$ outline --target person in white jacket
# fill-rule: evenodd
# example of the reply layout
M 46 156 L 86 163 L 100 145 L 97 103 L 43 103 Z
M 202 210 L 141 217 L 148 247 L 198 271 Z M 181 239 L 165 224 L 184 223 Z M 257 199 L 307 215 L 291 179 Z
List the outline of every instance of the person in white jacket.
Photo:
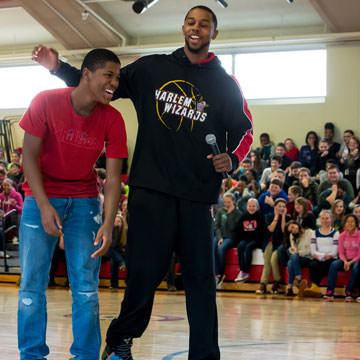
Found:
M 309 267 L 311 260 L 311 239 L 313 234 L 313 230 L 309 229 L 304 229 L 296 220 L 291 220 L 286 224 L 286 228 L 285 232 L 289 242 L 290 242 L 289 254 L 290 256 L 287 266 L 288 266 L 288 283 L 287 296 L 294 296 L 293 287 L 294 286 L 299 288 L 306 287 L 307 283 L 305 279 L 302 279 L 301 272 L 301 268 Z

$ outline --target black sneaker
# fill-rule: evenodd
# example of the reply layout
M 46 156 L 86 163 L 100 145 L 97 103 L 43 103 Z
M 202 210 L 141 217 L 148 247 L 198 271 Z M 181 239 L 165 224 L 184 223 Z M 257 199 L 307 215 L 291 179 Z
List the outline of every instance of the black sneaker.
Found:
M 132 339 L 133 338 L 130 337 L 126 338 L 122 338 L 117 346 L 113 347 L 106 346 L 102 354 L 101 360 L 133 360 L 132 354 L 131 353 Z
M 279 282 L 274 282 L 271 289 L 271 293 L 274 294 L 279 294 L 280 290 L 280 286 Z

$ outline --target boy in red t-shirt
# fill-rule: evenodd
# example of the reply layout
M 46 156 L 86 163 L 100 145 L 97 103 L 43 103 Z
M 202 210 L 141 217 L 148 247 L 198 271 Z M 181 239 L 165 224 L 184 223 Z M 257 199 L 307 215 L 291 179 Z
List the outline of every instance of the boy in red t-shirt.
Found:
M 78 87 L 45 91 L 35 97 L 19 125 L 25 130 L 23 154 L 23 163 L 26 180 L 23 187 L 26 194 L 20 228 L 20 261 L 22 274 L 18 308 L 18 341 L 21 360 L 43 359 L 50 353 L 46 341 L 46 292 L 52 256 L 59 237 L 63 238 L 73 299 L 72 315 L 74 340 L 69 352 L 80 360 L 98 360 L 101 343 L 98 303 L 98 279 L 100 264 L 100 256 L 106 253 L 111 243 L 114 220 L 120 196 L 122 158 L 127 157 L 126 136 L 124 123 L 120 113 L 108 104 L 117 86 L 120 70 L 120 61 L 114 53 L 105 49 L 95 49 L 87 54 L 82 65 L 82 77 Z M 105 216 L 103 225 L 99 204 L 94 165 L 105 144 L 106 152 L 107 177 L 104 204 Z

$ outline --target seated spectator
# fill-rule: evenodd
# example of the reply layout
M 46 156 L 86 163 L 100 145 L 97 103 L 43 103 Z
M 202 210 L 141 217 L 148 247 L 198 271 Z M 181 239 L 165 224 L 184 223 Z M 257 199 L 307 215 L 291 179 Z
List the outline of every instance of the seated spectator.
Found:
M 315 217 L 311 211 L 310 213 L 308 200 L 303 197 L 299 197 L 295 199 L 294 207 L 294 211 L 292 214 L 292 218 L 300 224 L 303 229 L 315 229 L 316 227 L 316 222 Z
M 359 141 L 356 137 L 352 136 L 348 143 L 348 152 L 343 152 L 342 158 L 340 160 L 340 167 L 344 175 L 345 179 L 349 180 L 353 187 L 354 192 L 357 189 L 356 184 L 356 177 L 357 171 L 360 167 L 359 145 Z
M 284 192 L 287 192 L 288 188 L 285 182 L 286 178 L 286 174 L 284 170 L 280 168 L 279 168 L 273 173 L 272 173 L 270 181 L 267 184 L 267 188 L 270 184 L 271 180 L 276 179 L 281 180 L 279 181 L 283 184 L 283 188 Z
M 284 142 L 285 148 L 286 149 L 285 154 L 287 156 L 294 162 L 294 161 L 298 161 L 299 151 L 294 142 L 291 138 L 287 138 Z
M 344 209 L 345 207 L 346 209 L 351 200 L 351 198 L 347 192 L 346 194 L 344 180 L 340 180 L 335 184 L 330 187 L 332 188 L 329 188 L 321 193 L 319 199 L 318 210 L 329 209 L 331 208 L 335 201 L 339 199 L 343 201 L 344 205 Z
M 287 291 L 286 296 L 294 296 L 293 287 L 303 288 L 307 286 L 307 281 L 304 279 L 302 279 L 301 270 L 303 268 L 309 267 L 311 260 L 311 251 L 310 244 L 311 246 L 312 229 L 304 229 L 298 222 L 291 220 L 286 224 L 285 235 L 286 233 L 286 238 L 290 243 L 289 252 L 290 256 L 289 260 L 287 264 L 288 270 L 288 287 Z
M 237 246 L 237 238 L 236 234 L 241 213 L 235 206 L 235 198 L 233 194 L 226 193 L 224 196 L 224 208 L 219 209 L 216 214 L 215 221 L 214 255 L 215 261 L 214 260 L 215 269 L 215 277 L 217 289 L 221 288 L 223 281 L 225 277 L 224 273 L 226 257 L 226 251 L 229 249 Z
M 238 246 L 237 245 L 240 271 L 235 280 L 235 282 L 242 282 L 247 280 L 249 276 L 251 266 L 253 249 L 261 248 L 266 231 L 265 221 L 263 216 L 259 209 L 258 201 L 254 198 L 250 198 L 247 203 L 246 208 L 246 212 L 241 216 L 237 233 L 239 241 Z
M 353 209 L 352 214 L 356 216 L 358 220 L 358 221 L 360 225 L 360 205 L 356 205 Z
M 267 187 L 268 182 L 270 182 L 272 175 L 275 171 L 281 167 L 281 158 L 277 156 L 273 156 L 271 159 L 271 166 L 265 169 L 262 174 L 260 181 L 261 190 L 263 190 L 267 188 L 268 186 Z
M 261 146 L 256 149 L 259 154 L 261 159 L 265 161 L 267 165 L 270 165 L 270 160 L 271 158 L 274 154 L 274 147 L 271 141 L 270 140 L 270 135 L 266 133 L 262 133 L 260 136 L 260 145 Z
M 239 180 L 237 184 L 225 193 L 225 195 L 230 193 L 234 195 L 235 199 L 236 206 L 240 211 L 242 215 L 246 210 L 246 204 L 249 198 L 254 197 L 255 193 L 248 187 L 249 183 L 246 176 L 242 176 Z
M 2 210 L 6 213 L 10 211 L 15 209 L 17 213 L 18 216 L 21 216 L 22 211 L 23 207 L 23 200 L 21 194 L 19 193 L 14 189 L 12 180 L 5 178 L 2 184 L 3 190 L 0 194 L 0 205 Z
M 282 184 L 280 180 L 278 179 L 273 179 L 270 184 L 269 189 L 268 191 L 260 195 L 259 200 L 258 198 L 260 209 L 264 216 L 265 216 L 269 213 L 273 214 L 274 210 L 274 206 L 276 199 L 281 198 L 286 202 L 288 201 L 288 197 L 282 188 Z
M 326 300 L 331 301 L 334 299 L 334 293 L 338 272 L 343 271 L 347 272 L 351 270 L 351 277 L 346 287 L 345 294 L 345 301 L 350 302 L 353 300 L 352 293 L 356 284 L 359 273 L 360 247 L 360 232 L 358 228 L 359 225 L 358 220 L 354 215 L 350 214 L 345 217 L 344 224 L 344 231 L 339 235 L 338 244 L 338 250 L 339 258 L 331 263 L 328 275 L 328 284 L 326 294 L 324 297 Z
M 320 227 L 313 232 L 311 242 L 311 251 L 312 259 L 309 266 L 311 283 L 310 286 L 306 285 L 299 288 L 299 295 L 302 296 L 321 297 L 320 284 L 323 278 L 328 275 L 328 272 L 332 262 L 337 258 L 338 250 L 338 244 L 339 232 L 332 227 L 332 213 L 328 210 L 323 210 L 320 214 Z
M 257 181 L 258 174 L 254 168 L 247 170 L 244 174 L 248 182 L 248 186 L 247 184 L 248 189 L 254 193 L 256 198 L 259 196 L 261 191 L 259 183 Z
M 327 168 L 327 179 L 321 182 L 318 188 L 318 197 L 319 197 L 321 193 L 325 190 L 329 188 L 333 185 L 337 184 L 340 179 L 341 179 L 341 175 L 338 166 L 333 164 Z M 354 191 L 351 183 L 346 179 L 342 179 L 343 183 L 345 187 L 345 191 L 349 196 L 352 200 L 354 197 Z
M 310 170 L 311 175 L 315 175 L 316 167 L 316 162 L 318 151 L 318 143 L 319 139 L 317 133 L 313 131 L 309 131 L 306 136 L 306 137 L 305 141 L 306 145 L 303 145 L 300 149 L 299 156 L 299 160 L 302 164 L 302 165 Z
M 319 180 L 321 175 L 321 172 L 325 172 L 327 168 L 326 169 L 326 164 L 328 160 L 336 160 L 336 158 L 333 154 L 329 152 L 329 145 L 326 139 L 321 139 L 319 143 L 319 151 L 317 155 L 315 163 L 315 167 L 316 179 Z
M 298 185 L 302 190 L 303 196 L 310 201 L 313 206 L 317 205 L 318 199 L 318 185 L 315 181 L 311 179 L 310 172 L 311 171 L 307 168 L 303 167 L 299 169 L 299 180 L 294 182 L 294 185 Z
M 253 167 L 252 164 L 252 162 L 250 158 L 244 158 L 242 162 L 240 163 L 238 168 L 231 174 L 231 177 L 235 180 L 239 180 L 241 176 L 243 176 L 245 172 Z
M 331 207 L 331 211 L 333 220 L 332 224 L 334 228 L 340 232 L 342 232 L 343 223 L 345 216 L 345 209 L 344 202 L 340 199 L 336 199 L 338 200 L 335 200 Z
M 281 168 L 285 171 L 287 171 L 287 169 L 290 165 L 292 161 L 291 158 L 286 155 L 285 154 L 286 149 L 284 143 L 278 143 L 275 149 L 275 155 L 280 157 L 281 159 L 281 164 L 280 168 Z
M 7 176 L 10 179 L 17 185 L 23 182 L 24 181 L 23 172 L 20 170 L 21 168 L 19 163 L 14 162 L 10 164 L 10 167 Z
M 329 152 L 333 158 L 337 158 L 339 156 L 340 144 L 336 142 L 334 142 L 334 137 L 335 127 L 333 123 L 329 122 L 327 122 L 324 126 L 324 137 L 327 141 L 329 146 Z
M 125 262 L 126 254 L 127 223 L 126 218 L 123 218 L 121 214 L 118 212 L 115 218 L 114 225 L 112 233 L 112 243 L 108 251 L 107 256 L 110 257 L 111 277 L 111 284 L 110 289 L 118 289 L 118 272 L 120 266 L 120 270 L 126 270 Z
M 277 250 L 283 240 L 286 222 L 290 220 L 290 217 L 286 215 L 286 200 L 277 197 L 274 204 L 274 213 L 268 213 L 265 217 L 265 222 L 267 225 L 267 232 L 263 246 L 264 265 L 262 273 L 260 287 L 256 294 L 266 294 L 267 290 L 267 285 L 271 270 L 274 280 L 271 292 L 274 293 L 278 293 L 280 289 L 280 279 L 281 277 L 279 269 L 279 263 Z
M 300 187 L 296 185 L 292 185 L 288 190 L 288 196 L 289 200 L 287 203 L 287 214 L 292 217 L 294 213 L 295 200 L 303 195 Z M 311 211 L 312 209 L 312 205 L 310 201 L 305 199 L 305 200 L 307 203 L 307 211 Z
M 3 190 L 0 194 L 0 206 L 2 210 L 5 214 L 12 210 L 16 210 L 16 213 L 10 215 L 6 220 L 6 227 L 9 227 L 16 224 L 16 228 L 13 232 L 13 237 L 12 242 L 18 244 L 18 238 L 19 220 L 22 212 L 23 206 L 23 199 L 20 193 L 15 190 L 12 183 L 10 179 L 6 178 L 3 182 Z
M 257 171 L 258 174 L 262 174 L 262 173 L 267 166 L 266 161 L 261 158 L 259 153 L 257 150 L 253 150 L 249 152 L 250 160 L 251 158 L 253 168 Z
M 10 155 L 10 163 L 8 165 L 8 169 L 9 171 L 12 163 L 16 163 L 20 164 L 20 168 L 21 166 L 21 155 L 19 151 L 18 150 L 14 150 Z M 22 169 L 21 170 L 22 172 Z
M 296 184 L 299 180 L 299 172 L 302 166 L 302 165 L 300 162 L 296 161 L 293 162 L 292 162 L 289 168 L 289 171 L 286 177 L 285 183 L 287 188 L 291 187 L 292 185 L 296 185 Z
M 344 154 L 348 154 L 349 151 L 348 146 L 349 141 L 352 136 L 354 136 L 354 132 L 353 131 L 349 129 L 350 130 L 345 130 L 343 136 L 343 143 L 342 143 L 340 148 L 339 155 L 340 159 L 342 158 Z

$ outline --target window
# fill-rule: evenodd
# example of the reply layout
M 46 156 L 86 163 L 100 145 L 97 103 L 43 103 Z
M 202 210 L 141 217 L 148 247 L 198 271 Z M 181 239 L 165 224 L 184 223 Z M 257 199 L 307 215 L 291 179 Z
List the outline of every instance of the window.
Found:
M 37 66 L 21 66 L 0 68 L 0 109 L 23 109 L 28 107 L 33 97 L 41 91 L 49 89 L 62 88 L 66 86 L 63 81 L 49 74 L 49 71 L 40 66 L 36 65 Z
M 300 50 L 298 51 L 286 51 L 255 53 L 239 54 L 234 54 L 234 73 L 241 86 L 245 96 L 251 103 L 272 103 L 321 102 L 325 101 L 327 86 L 326 80 L 327 70 L 327 57 L 326 50 Z M 228 72 L 231 67 L 230 62 L 226 56 L 230 55 L 220 55 L 219 57 L 223 65 Z

